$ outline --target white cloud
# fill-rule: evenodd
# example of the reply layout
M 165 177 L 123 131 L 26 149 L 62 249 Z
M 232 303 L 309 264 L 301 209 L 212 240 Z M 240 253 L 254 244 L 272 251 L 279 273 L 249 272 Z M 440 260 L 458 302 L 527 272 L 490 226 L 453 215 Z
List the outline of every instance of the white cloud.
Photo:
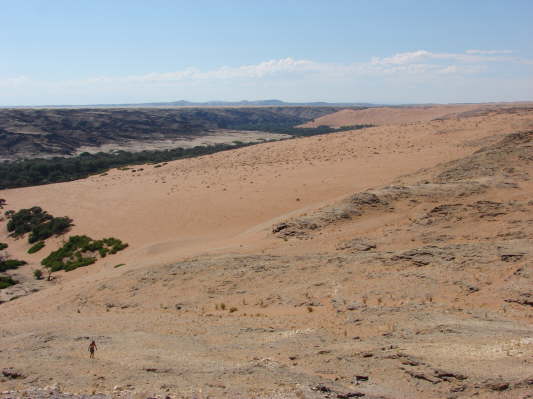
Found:
M 410 52 L 398 53 L 390 57 L 381 58 L 377 57 L 372 58 L 371 63 L 375 65 L 377 64 L 382 65 L 403 65 L 408 64 L 425 59 L 432 58 L 432 53 L 424 50 L 417 50 L 419 51 Z
M 502 54 L 510 54 L 511 50 L 485 50 L 468 50 L 464 53 L 436 53 L 424 50 L 417 50 L 419 51 L 398 53 L 390 57 L 381 58 L 377 57 L 372 58 L 372 64 L 377 65 L 403 65 L 432 60 L 434 61 L 443 60 L 452 60 L 460 62 L 473 62 L 478 63 L 491 62 L 518 61 L 518 59 Z
M 510 54 L 514 52 L 511 50 L 484 50 L 472 49 L 470 50 L 466 50 L 466 53 L 469 54 L 479 54 L 486 55 L 505 54 Z
M 483 65 L 450 65 L 443 68 L 436 69 L 436 73 L 441 74 L 474 74 L 479 73 L 485 71 L 487 67 Z
M 449 60 L 456 61 L 480 61 L 480 57 L 463 54 L 453 54 L 433 53 L 423 50 L 413 52 L 399 53 L 389 57 L 382 58 L 374 57 L 368 62 L 345 64 L 326 63 L 302 59 L 295 59 L 290 57 L 266 61 L 256 64 L 245 65 L 232 67 L 224 66 L 210 70 L 203 71 L 196 68 L 189 68 L 178 71 L 163 73 L 153 73 L 120 77 L 106 77 L 92 78 L 82 83 L 108 83 L 115 82 L 137 84 L 164 83 L 199 81 L 207 81 L 245 79 L 259 80 L 280 77 L 315 75 L 319 74 L 324 77 L 341 78 L 371 75 L 417 74 L 438 73 L 474 73 L 482 70 L 481 66 L 471 65 L 449 65 L 441 63 Z M 481 60 L 486 61 L 482 56 Z
M 510 61 L 509 57 L 494 56 L 460 53 L 434 53 L 423 49 L 411 52 L 398 53 L 388 57 L 374 57 L 368 62 L 363 62 L 348 64 L 325 63 L 302 59 L 295 59 L 290 57 L 265 61 L 261 63 L 238 66 L 224 66 L 209 70 L 202 70 L 192 67 L 177 71 L 161 73 L 151 73 L 118 77 L 96 77 L 67 83 L 72 86 L 91 84 L 132 84 L 136 85 L 193 82 L 245 79 L 255 80 L 279 78 L 294 76 L 320 75 L 332 78 L 354 78 L 358 76 L 370 76 L 410 75 L 434 73 L 442 74 L 465 73 L 471 74 L 485 70 L 482 64 L 495 61 Z M 450 65 L 450 61 L 458 63 Z
M 165 73 L 153 73 L 135 76 L 129 76 L 123 79 L 126 81 L 135 82 L 177 81 L 190 80 L 224 79 L 245 78 L 263 78 L 277 74 L 290 73 L 317 72 L 323 71 L 326 65 L 307 60 L 296 60 L 290 57 L 282 59 L 265 61 L 258 64 L 246 65 L 235 67 L 224 66 L 219 68 L 207 71 L 201 71 L 196 68 L 190 68 L 180 71 Z
M 150 73 L 139 75 L 93 77 L 85 79 L 54 82 L 33 81 L 24 76 L 12 77 L 0 79 L 0 87 L 15 87 L 28 84 L 56 86 L 60 85 L 72 88 L 90 85 L 100 86 L 107 85 L 138 85 L 161 84 L 177 84 L 183 82 L 198 82 L 228 80 L 259 80 L 299 76 L 318 75 L 331 78 L 354 78 L 366 76 L 414 75 L 435 74 L 469 74 L 478 73 L 487 69 L 486 64 L 490 62 L 517 62 L 530 65 L 533 61 L 498 55 L 503 53 L 507 54 L 510 50 L 468 50 L 464 53 L 436 53 L 425 50 L 418 51 L 398 53 L 388 57 L 373 57 L 370 61 L 349 64 L 327 63 L 289 57 L 280 59 L 269 60 L 255 64 L 236 66 L 224 66 L 209 70 L 202 70 L 192 67 L 177 71 L 158 73 Z
M 287 57 L 238 66 L 225 66 L 203 70 L 192 67 L 170 72 L 115 76 L 97 76 L 74 80 L 39 80 L 24 76 L 0 77 L 0 102 L 5 104 L 98 103 L 160 101 L 179 98 L 193 100 L 255 98 L 281 98 L 295 101 L 311 99 L 337 101 L 352 100 L 383 102 L 398 96 L 405 96 L 404 102 L 416 101 L 416 93 L 428 93 L 429 97 L 437 94 L 437 87 L 442 91 L 454 86 L 457 93 L 466 83 L 490 79 L 497 81 L 500 72 L 514 64 L 514 71 L 520 71 L 520 78 L 531 79 L 531 65 L 533 60 L 522 59 L 510 54 L 510 50 L 468 50 L 462 53 L 441 53 L 424 50 L 398 53 L 385 57 L 374 57 L 365 62 L 343 63 L 332 63 Z M 480 92 L 486 91 L 486 87 L 479 87 Z M 381 97 L 375 97 L 381 92 Z

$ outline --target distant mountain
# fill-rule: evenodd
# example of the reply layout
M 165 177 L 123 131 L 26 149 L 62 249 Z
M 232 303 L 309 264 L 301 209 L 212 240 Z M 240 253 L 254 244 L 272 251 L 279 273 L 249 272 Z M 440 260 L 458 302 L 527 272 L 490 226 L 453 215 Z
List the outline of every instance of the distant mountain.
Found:
M 131 107 L 153 107 L 176 106 L 188 107 L 209 106 L 339 106 L 346 107 L 344 106 L 353 107 L 351 106 L 363 107 L 376 106 L 375 104 L 365 103 L 340 103 L 318 102 L 287 102 L 275 99 L 268 99 L 266 100 L 261 100 L 251 101 L 247 100 L 235 101 L 218 101 L 194 102 L 183 100 L 168 102 L 158 102 L 129 104 L 99 104 L 95 106 Z
M 289 106 L 322 107 L 326 106 L 343 107 L 371 107 L 382 106 L 382 104 L 360 103 L 341 103 L 319 102 L 287 102 L 275 99 L 261 100 L 251 101 L 247 100 L 235 101 L 218 101 L 194 102 L 182 100 L 167 102 L 130 103 L 116 104 L 98 104 L 76 105 L 52 105 L 0 107 L 1 108 L 75 108 L 100 107 L 104 108 L 109 107 L 213 107 L 218 106 L 222 107 L 227 106 L 227 107 L 266 106 Z

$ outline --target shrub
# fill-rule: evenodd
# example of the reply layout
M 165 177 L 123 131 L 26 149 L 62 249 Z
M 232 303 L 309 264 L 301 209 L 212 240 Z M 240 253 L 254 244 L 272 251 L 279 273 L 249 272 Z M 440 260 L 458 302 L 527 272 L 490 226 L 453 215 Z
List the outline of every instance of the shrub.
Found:
M 38 269 L 37 269 L 33 271 L 33 274 L 36 280 L 41 280 L 43 275 L 42 270 Z
M 30 248 L 27 250 L 28 254 L 32 254 L 39 251 L 40 250 L 45 246 L 45 242 L 44 241 L 40 241 L 38 242 Z
M 54 235 L 58 235 L 63 233 L 67 231 L 72 224 L 72 219 L 65 217 L 58 217 L 44 223 L 34 227 L 29 237 L 29 243 L 33 243 L 40 240 L 44 240 Z
M 8 244 L 4 243 L 1 243 L 0 241 L 0 250 L 4 250 L 4 249 L 8 248 Z
M 124 243 L 120 240 L 115 238 L 105 238 L 101 240 L 96 240 L 84 235 L 79 236 L 71 236 L 67 242 L 60 248 L 49 255 L 41 261 L 42 265 L 48 268 L 53 272 L 61 270 L 69 271 L 92 264 L 97 260 L 96 254 L 100 255 L 100 257 L 104 257 L 108 254 L 113 254 L 126 248 L 128 244 Z
M 4 271 L 16 269 L 21 266 L 22 266 L 28 263 L 26 262 L 21 260 L 9 259 L 5 259 L 0 261 L 0 272 L 4 272 Z
M 18 284 L 18 281 L 13 279 L 9 276 L 0 276 L 0 289 L 3 289 L 9 287 L 13 285 Z
M 40 207 L 36 206 L 28 209 L 22 209 L 17 212 L 6 212 L 6 216 L 9 220 L 7 224 L 7 229 L 11 237 L 17 237 L 22 236 L 27 233 L 30 233 L 29 238 L 29 243 L 33 243 L 39 241 L 44 240 L 54 235 L 62 234 L 67 231 L 72 224 L 72 220 L 67 217 L 54 217 Z
M 17 212 L 14 212 L 6 215 L 9 219 L 7 225 L 7 229 L 11 236 L 16 237 L 23 235 L 31 231 L 34 226 L 52 219 L 51 215 L 44 211 L 39 207 L 36 206 L 28 209 L 22 209 Z

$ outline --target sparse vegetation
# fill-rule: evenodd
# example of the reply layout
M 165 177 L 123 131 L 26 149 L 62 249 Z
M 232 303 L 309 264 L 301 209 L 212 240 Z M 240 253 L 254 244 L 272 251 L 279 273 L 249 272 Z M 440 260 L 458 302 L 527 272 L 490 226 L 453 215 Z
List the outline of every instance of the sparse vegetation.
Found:
M 120 240 L 115 238 L 105 238 L 100 240 L 96 240 L 84 235 L 79 236 L 71 236 L 67 242 L 60 248 L 52 253 L 40 262 L 42 265 L 48 268 L 53 272 L 61 270 L 69 271 L 92 264 L 97 261 L 97 255 L 103 258 L 109 254 L 114 254 L 126 248 L 128 244 L 124 243 Z
M 33 274 L 36 280 L 41 280 L 43 275 L 43 274 L 42 270 L 38 269 L 37 269 L 33 271 Z
M 224 144 L 215 144 L 208 146 L 197 146 L 190 148 L 177 148 L 165 150 L 156 150 L 136 152 L 117 151 L 112 153 L 99 153 L 93 154 L 85 152 L 73 157 L 56 157 L 48 159 L 38 158 L 13 161 L 0 163 L 0 189 L 30 186 L 75 180 L 98 174 L 103 175 L 110 169 L 131 170 L 127 165 L 150 164 L 157 164 L 153 167 L 163 167 L 165 162 L 180 159 L 200 156 L 256 144 L 258 143 L 246 143 L 236 140 L 232 143 Z M 314 128 L 303 128 L 293 127 L 305 121 L 300 119 L 266 122 L 260 119 L 249 121 L 239 125 L 235 124 L 220 126 L 220 128 L 229 128 L 239 130 L 250 130 L 292 135 L 296 137 L 303 137 L 364 128 L 372 125 L 366 125 L 344 126 L 340 128 L 333 128 L 326 126 L 321 126 Z
M 229 310 L 230 313 L 234 313 L 234 312 L 238 311 L 238 308 L 234 307 L 231 307 Z
M 118 268 L 126 265 L 123 263 L 120 264 L 118 264 L 114 266 L 114 268 Z
M 8 244 L 4 243 L 1 243 L 0 241 L 0 250 L 3 250 L 8 248 Z
M 28 263 L 22 260 L 10 259 L 0 258 L 0 272 L 4 272 L 8 270 L 13 270 L 18 268 L 19 267 L 27 264 Z
M 19 237 L 29 233 L 28 243 L 33 243 L 44 240 L 54 235 L 64 234 L 72 225 L 72 219 L 65 217 L 54 217 L 40 207 L 35 206 L 28 209 L 22 209 L 17 212 L 11 211 L 6 212 L 6 216 L 9 220 L 7 224 L 7 229 L 11 237 Z
M 124 171 L 132 169 L 124 165 L 131 165 L 153 163 L 159 164 L 162 162 L 205 155 L 236 148 L 242 146 L 250 145 L 248 142 L 238 146 L 231 144 L 217 144 L 209 146 L 196 146 L 192 148 L 178 148 L 167 150 L 159 150 L 136 152 L 119 151 L 111 153 L 98 153 L 94 154 L 84 153 L 74 157 L 56 157 L 49 159 L 37 158 L 0 163 L 0 189 L 30 186 L 69 181 L 80 179 L 97 174 L 101 175 L 110 169 L 117 168 Z
M 0 276 L 0 289 L 2 289 L 7 288 L 16 284 L 18 284 L 18 282 L 19 281 L 15 280 L 9 276 Z
M 317 135 L 353 130 L 357 130 L 365 128 L 372 127 L 373 125 L 366 124 L 346 126 L 343 126 L 339 128 L 335 128 L 323 125 L 312 128 L 303 128 L 288 124 L 282 124 L 248 123 L 250 124 L 239 125 L 236 129 L 243 130 L 253 130 L 290 135 L 296 137 L 307 137 Z
M 28 249 L 28 254 L 32 254 L 37 252 L 42 249 L 45 245 L 45 243 L 44 241 L 40 241 Z

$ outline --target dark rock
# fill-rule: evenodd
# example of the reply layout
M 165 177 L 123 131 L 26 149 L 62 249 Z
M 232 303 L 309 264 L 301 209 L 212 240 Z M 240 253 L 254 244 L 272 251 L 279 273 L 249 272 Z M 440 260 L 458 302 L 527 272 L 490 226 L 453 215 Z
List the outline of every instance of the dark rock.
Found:
M 411 359 L 407 359 L 400 362 L 404 365 L 415 366 L 419 366 L 420 364 L 420 362 Z
M 533 306 L 533 295 L 529 293 L 523 293 L 522 295 L 521 293 L 521 298 L 514 298 L 506 299 L 505 302 L 511 303 L 515 303 L 526 306 Z
M 350 202 L 355 205 L 376 207 L 377 206 L 389 205 L 387 201 L 382 199 L 373 193 L 367 192 L 362 192 L 352 195 L 349 199 Z
M 326 386 L 322 384 L 319 384 L 311 388 L 311 390 L 315 391 L 328 393 L 331 392 L 331 389 Z
M 273 227 L 272 233 L 277 233 L 283 230 L 288 228 L 289 226 L 289 224 L 284 222 L 278 224 Z
M 20 372 L 10 367 L 11 368 L 6 368 L 2 370 L 2 375 L 7 378 L 11 379 L 15 379 L 24 378 L 26 377 Z
M 342 394 L 341 393 L 337 394 L 337 398 L 340 399 L 345 399 L 359 397 L 364 397 L 365 395 L 364 393 L 358 392 L 351 392 Z
M 442 380 L 426 373 L 418 371 L 409 370 L 405 370 L 407 374 L 414 378 L 424 380 L 434 384 L 440 383 Z
M 346 306 L 346 309 L 350 311 L 352 311 L 360 309 L 366 307 L 365 305 L 355 302 L 352 303 Z
M 468 377 L 462 374 L 441 370 L 435 370 L 435 373 L 434 371 L 435 376 L 443 380 L 448 381 L 452 380 L 453 379 L 460 380 L 464 380 Z
M 515 262 L 522 259 L 523 258 L 525 254 L 523 253 L 508 253 L 504 254 L 501 254 L 500 257 L 502 261 L 507 262 Z
M 168 373 L 172 370 L 170 369 L 166 369 L 150 368 L 146 368 L 143 370 L 147 372 L 158 373 Z
M 510 384 L 506 382 L 491 382 L 486 384 L 487 388 L 494 391 L 504 391 L 510 388 Z

